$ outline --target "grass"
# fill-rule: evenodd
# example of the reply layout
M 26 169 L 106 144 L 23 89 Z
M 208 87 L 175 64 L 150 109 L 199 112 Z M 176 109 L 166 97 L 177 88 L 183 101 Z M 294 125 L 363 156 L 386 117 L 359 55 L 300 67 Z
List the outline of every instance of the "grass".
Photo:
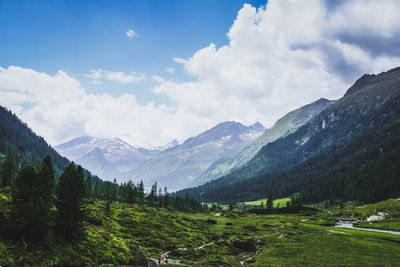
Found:
M 289 197 L 285 197 L 287 198 L 275 199 L 273 202 L 274 207 L 278 207 L 279 204 L 279 207 L 286 207 L 287 202 L 290 202 L 291 199 Z M 260 206 L 262 202 L 264 205 L 265 206 L 267 202 L 267 198 L 266 198 L 254 201 L 252 201 L 244 202 L 245 205 Z
M 73 265 L 77 266 L 111 264 L 115 266 L 122 265 L 131 265 L 146 266 L 145 262 L 157 257 L 162 253 L 168 253 L 170 259 L 174 259 L 191 266 L 238 266 L 240 261 L 246 261 L 245 265 L 253 266 L 322 265 L 356 265 L 381 266 L 394 265 L 400 262 L 400 236 L 396 235 L 330 227 L 325 225 L 333 219 L 331 215 L 338 211 L 321 212 L 316 216 L 305 216 L 297 214 L 259 215 L 246 212 L 230 211 L 203 212 L 199 213 L 179 212 L 127 204 L 112 204 L 110 214 L 105 214 L 105 202 L 93 202 L 87 206 L 88 216 L 84 228 L 86 235 L 82 240 L 68 243 L 57 238 L 51 238 L 49 246 L 31 244 L 25 250 L 20 241 L 6 240 L 0 236 L 0 252 L 0 266 L 28 264 L 43 265 Z M 346 211 L 372 210 L 385 207 L 386 212 L 389 208 L 398 209 L 390 200 L 386 203 L 379 203 L 368 205 L 363 208 L 349 206 Z M 0 198 L 1 202 L 7 201 L 7 198 Z

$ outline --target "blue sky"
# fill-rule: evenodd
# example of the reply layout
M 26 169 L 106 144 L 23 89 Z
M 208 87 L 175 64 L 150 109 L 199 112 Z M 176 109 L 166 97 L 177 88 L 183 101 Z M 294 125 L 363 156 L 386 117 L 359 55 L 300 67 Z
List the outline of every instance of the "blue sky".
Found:
M 339 99 L 362 74 L 381 72 L 400 66 L 400 25 L 398 21 L 400 10 L 400 0 L 365 1 L 361 0 L 272 0 L 266 1 L 245 0 L 216 0 L 80 1 L 0 0 L 0 104 L 12 110 L 36 132 L 54 146 L 84 134 L 99 137 L 119 137 L 131 143 L 162 145 L 176 138 L 180 141 L 199 134 L 221 122 L 234 120 L 249 125 L 258 121 L 269 128 L 281 117 L 292 110 L 322 98 Z
M 90 93 L 99 93 L 106 92 L 116 97 L 124 93 L 134 92 L 138 102 L 142 104 L 152 101 L 158 104 L 171 102 L 168 98 L 152 93 L 150 89 L 155 83 L 150 80 L 137 84 L 116 84 L 111 82 L 93 85 L 81 76 L 88 73 L 91 69 L 101 69 L 122 72 L 134 71 L 138 73 L 155 74 L 180 80 L 189 80 L 181 65 L 173 61 L 174 57 L 188 58 L 201 48 L 213 42 L 218 48 L 228 43 L 226 35 L 237 13 L 246 1 L 257 7 L 264 5 L 266 1 L 218 0 L 194 0 L 120 1 L 104 0 L 93 1 L 61 0 L 56 1 L 26 0 L 2 0 L 0 5 L 0 57 L 2 66 L 18 65 L 54 75 L 60 69 L 78 78 Z M 130 38 L 125 34 L 130 28 L 138 35 Z M 176 69 L 173 74 L 167 73 L 166 67 Z

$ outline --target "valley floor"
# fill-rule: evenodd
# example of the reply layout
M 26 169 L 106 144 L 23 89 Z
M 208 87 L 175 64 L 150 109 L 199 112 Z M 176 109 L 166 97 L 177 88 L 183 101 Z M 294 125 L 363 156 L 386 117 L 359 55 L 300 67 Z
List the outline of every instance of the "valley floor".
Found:
M 24 263 L 35 265 L 74 265 L 78 266 L 107 264 L 120 265 L 154 266 L 153 260 L 168 255 L 170 265 L 179 263 L 192 266 L 240 266 L 241 264 L 251 266 L 324 265 L 390 266 L 400 264 L 400 235 L 324 226 L 332 221 L 331 215 L 335 215 L 335 210 L 314 215 L 295 215 L 291 214 L 269 215 L 258 215 L 246 212 L 224 211 L 196 213 L 189 213 L 161 210 L 128 204 L 112 204 L 110 213 L 106 214 L 105 202 L 95 202 L 88 205 L 88 217 L 85 227 L 86 236 L 82 240 L 69 243 L 54 238 L 45 245 L 30 244 L 25 248 L 20 240 L 10 241 L 0 237 L 0 266 L 18 265 Z M 391 218 L 391 224 L 399 225 L 400 218 Z

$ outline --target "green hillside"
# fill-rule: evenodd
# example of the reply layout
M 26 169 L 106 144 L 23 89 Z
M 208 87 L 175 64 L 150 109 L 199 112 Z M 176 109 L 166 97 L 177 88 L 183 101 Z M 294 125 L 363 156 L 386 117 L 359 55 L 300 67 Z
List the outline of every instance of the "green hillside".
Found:
M 296 131 L 301 126 L 320 113 L 320 112 L 333 103 L 334 102 L 324 99 L 319 99 L 319 100 L 290 112 L 278 120 L 272 127 L 268 129 L 259 137 L 252 142 L 243 147 L 243 148 L 231 156 L 219 159 L 210 166 L 198 179 L 195 185 L 200 185 L 227 174 L 232 171 L 239 168 L 251 160 L 260 150 L 263 146 L 280 138 L 288 135 Z
M 68 243 L 58 238 L 53 238 L 42 244 L 28 242 L 26 248 L 21 240 L 1 240 L 0 245 L 0 265 L 9 266 L 28 264 L 37 266 L 50 265 L 85 266 L 97 266 L 105 264 L 112 266 L 128 265 L 133 266 L 148 266 L 161 255 L 168 256 L 169 263 L 179 263 L 191 266 L 238 266 L 242 260 L 247 266 L 284 265 L 347 265 L 389 266 L 400 261 L 400 235 L 369 232 L 321 225 L 324 221 L 327 215 L 321 212 L 316 215 L 294 214 L 285 214 L 259 215 L 247 212 L 234 212 L 230 211 L 193 213 L 151 208 L 134 204 L 111 204 L 110 213 L 106 212 L 106 202 L 95 202 L 88 204 L 86 208 L 88 216 L 84 223 L 84 238 Z M 4 192 L 0 194 L 0 209 L 8 202 Z M 354 206 L 350 209 L 360 209 Z M 370 205 L 363 207 L 369 209 Z
M 399 126 L 400 112 L 399 108 L 400 90 L 400 68 L 392 70 L 375 76 L 364 76 L 359 80 L 355 84 L 344 97 L 328 107 L 316 117 L 300 128 L 294 133 L 268 144 L 262 148 L 255 158 L 242 168 L 228 175 L 199 187 L 178 192 L 178 194 L 188 193 L 204 201 L 218 201 L 222 202 L 241 201 L 265 197 L 266 192 L 273 191 L 279 197 L 286 196 L 296 192 L 301 192 L 304 201 L 313 202 L 331 198 L 356 199 L 364 201 L 378 201 L 392 196 L 399 191 L 398 173 L 399 167 Z
M 0 105 L 0 155 L 4 155 L 11 151 L 15 155 L 17 162 L 21 165 L 29 163 L 34 163 L 45 158 L 48 154 L 53 159 L 53 163 L 57 172 L 61 172 L 69 163 L 69 160 L 61 156 L 50 146 L 47 143 L 43 138 L 37 135 L 23 122 L 13 113 Z

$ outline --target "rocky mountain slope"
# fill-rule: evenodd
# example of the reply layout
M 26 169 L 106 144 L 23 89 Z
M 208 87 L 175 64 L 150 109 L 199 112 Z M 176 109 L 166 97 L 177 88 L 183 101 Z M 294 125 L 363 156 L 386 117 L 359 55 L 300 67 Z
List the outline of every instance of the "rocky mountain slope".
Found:
M 165 150 L 157 156 L 145 162 L 137 169 L 132 172 L 132 177 L 137 180 L 142 179 L 147 184 L 151 184 L 157 181 L 162 187 L 166 186 L 172 190 L 181 189 L 196 184 L 199 176 L 214 162 L 218 159 L 229 156 L 261 135 L 266 130 L 259 122 L 249 126 L 245 126 L 237 122 L 230 121 L 221 123 L 197 136 L 189 138 L 183 143 L 172 148 Z
M 312 118 L 319 114 L 319 113 L 335 101 L 332 101 L 321 98 L 321 99 L 290 112 L 276 122 L 272 127 L 268 129 L 260 136 L 240 150 L 231 156 L 217 160 L 198 178 L 195 185 L 199 185 L 225 175 L 234 170 L 242 166 L 253 158 L 261 148 L 265 145 L 278 139 L 278 138 L 286 136 L 292 133 Z
M 355 171 L 366 166 L 364 161 L 355 158 L 373 158 L 371 168 L 375 168 L 375 163 L 389 148 L 395 156 L 398 146 L 398 140 L 391 137 L 391 132 L 397 132 L 397 125 L 400 118 L 399 104 L 400 100 L 400 67 L 377 75 L 365 75 L 355 82 L 345 95 L 293 133 L 268 144 L 259 151 L 254 158 L 241 168 L 219 179 L 197 188 L 180 192 L 184 193 L 188 192 L 198 197 L 212 199 L 216 196 L 222 196 L 224 191 L 231 191 L 224 196 L 234 197 L 235 193 L 248 196 L 255 196 L 256 188 L 264 190 L 263 194 L 272 189 L 272 181 L 279 182 L 279 176 L 284 184 L 275 187 L 288 193 L 289 184 L 283 182 L 290 180 L 295 184 L 301 184 L 308 187 L 319 181 L 316 185 L 322 186 L 318 177 L 322 177 L 326 173 L 331 173 L 333 166 L 346 170 L 341 178 L 351 183 Z M 392 157 L 388 157 L 386 164 L 390 166 L 398 163 L 391 161 Z M 306 171 L 297 168 L 305 163 L 310 169 Z M 326 156 L 329 160 L 326 165 L 318 165 Z M 298 181 L 289 177 L 301 177 Z M 304 184 L 301 179 L 307 179 L 308 183 Z M 341 172 L 332 172 L 334 177 Z M 335 181 L 329 186 L 334 189 Z M 372 136 L 380 136 L 375 140 Z M 386 178 L 381 177 L 384 184 Z M 293 187 L 297 190 L 305 188 Z M 367 186 L 367 190 L 375 190 Z M 377 148 L 377 152 L 370 147 Z M 347 190 L 342 185 L 342 190 Z M 299 175 L 306 173 L 311 175 Z M 331 175 L 326 179 L 332 179 Z M 387 191 L 391 190 L 389 185 Z
M 119 138 L 98 138 L 87 136 L 82 136 L 57 146 L 55 148 L 59 153 L 81 165 L 100 177 L 109 180 L 116 178 L 120 181 L 128 180 L 128 174 L 142 163 L 147 160 L 161 153 L 161 150 L 149 147 L 149 148 L 136 147 L 131 145 Z

